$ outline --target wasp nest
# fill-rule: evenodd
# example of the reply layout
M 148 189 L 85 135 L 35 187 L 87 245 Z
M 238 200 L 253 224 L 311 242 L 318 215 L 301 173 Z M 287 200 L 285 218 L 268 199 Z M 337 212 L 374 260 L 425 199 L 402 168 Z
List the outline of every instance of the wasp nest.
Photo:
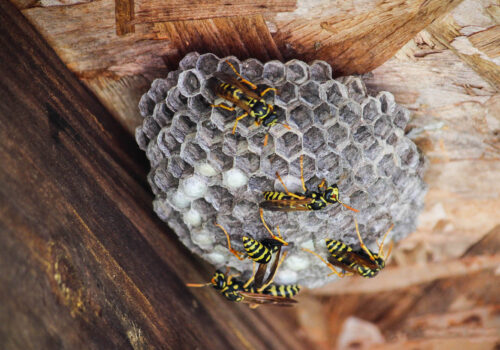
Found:
M 312 288 L 321 285 L 336 277 L 326 277 L 330 271 L 318 258 L 299 249 L 306 248 L 328 257 L 324 239 L 331 238 L 359 247 L 353 219 L 355 214 L 366 245 L 377 251 L 375 242 L 395 223 L 391 238 L 396 241 L 415 230 L 417 217 L 422 207 L 426 187 L 422 179 L 424 161 L 415 144 L 405 136 L 404 129 L 409 119 L 409 112 L 394 102 L 394 97 L 386 91 L 370 97 L 360 77 L 345 77 L 340 80 L 333 79 L 330 65 L 323 61 L 314 61 L 310 65 L 296 59 L 288 62 L 271 61 L 264 64 L 254 58 L 241 62 L 234 57 L 219 58 L 212 54 L 189 53 L 180 63 L 178 70 L 170 72 L 166 78 L 154 80 L 150 89 L 140 100 L 139 109 L 145 121 L 136 130 L 137 142 L 152 164 L 148 179 L 156 198 L 153 204 L 157 215 L 170 226 L 188 248 L 219 268 L 229 266 L 245 274 L 251 274 L 252 264 L 250 260 L 239 261 L 228 251 L 225 234 L 213 223 L 221 224 L 230 234 L 234 248 L 243 252 L 242 237 L 247 235 L 257 239 L 270 237 L 259 219 L 259 202 L 263 200 L 262 191 L 283 190 L 276 177 L 277 170 L 291 192 L 301 192 L 300 171 L 300 155 L 304 161 L 304 178 L 308 188 L 315 189 L 324 177 L 328 184 L 338 184 L 341 201 L 359 210 L 357 215 L 338 204 L 331 204 L 321 211 L 309 212 L 264 212 L 266 222 L 273 230 L 278 224 L 285 240 L 289 242 L 288 255 L 274 280 L 278 283 L 298 283 Z M 282 122 L 290 125 L 290 130 L 278 124 L 270 128 L 268 146 L 262 146 L 267 131 L 248 117 L 240 121 L 234 135 L 232 130 L 238 110 L 233 112 L 210 106 L 216 99 L 210 87 L 214 72 L 221 71 L 235 75 L 225 60 L 230 61 L 243 76 L 254 83 L 267 85 L 278 89 L 274 97 L 271 92 L 268 102 L 273 104 Z

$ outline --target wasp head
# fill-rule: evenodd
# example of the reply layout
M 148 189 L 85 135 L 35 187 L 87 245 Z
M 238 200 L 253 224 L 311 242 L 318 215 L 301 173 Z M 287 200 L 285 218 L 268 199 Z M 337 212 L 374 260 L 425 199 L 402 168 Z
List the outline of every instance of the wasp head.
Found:
M 334 203 L 338 201 L 339 190 L 336 184 L 333 185 L 328 187 L 326 191 L 325 192 L 325 197 L 324 195 L 325 200 L 329 203 Z
M 226 277 L 221 271 L 217 270 L 214 274 L 213 278 L 211 279 L 211 283 L 212 283 L 214 288 L 218 290 L 219 290 L 223 289 L 226 285 Z

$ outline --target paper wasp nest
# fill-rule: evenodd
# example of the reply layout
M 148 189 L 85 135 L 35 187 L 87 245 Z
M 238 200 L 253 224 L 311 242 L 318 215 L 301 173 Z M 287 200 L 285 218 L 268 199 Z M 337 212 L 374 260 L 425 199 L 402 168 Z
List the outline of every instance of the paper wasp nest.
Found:
M 154 80 L 150 89 L 140 100 L 139 109 L 145 121 L 136 130 L 137 142 L 152 164 L 148 179 L 155 195 L 154 210 L 172 228 L 187 247 L 219 268 L 229 266 L 249 276 L 252 269 L 252 260 L 239 261 L 228 251 L 225 235 L 213 222 L 223 225 L 230 234 L 234 248 L 243 252 L 242 237 L 248 235 L 256 239 L 270 237 L 259 219 L 258 204 L 263 199 L 262 191 L 283 190 L 275 175 L 278 170 L 291 192 L 301 192 L 299 157 L 304 154 L 304 176 L 307 187 L 315 190 L 323 177 L 330 184 L 338 184 L 341 201 L 359 210 L 357 214 L 333 203 L 319 212 L 264 212 L 265 220 L 273 230 L 278 224 L 285 240 L 289 242 L 288 255 L 276 277 L 276 283 L 297 283 L 314 288 L 335 278 L 326 276 L 331 272 L 317 257 L 302 251 L 301 247 L 313 250 L 326 258 L 325 238 L 338 239 L 359 248 L 353 218 L 355 214 L 364 242 L 377 252 L 375 241 L 382 236 L 394 222 L 391 238 L 396 241 L 414 231 L 426 189 L 422 177 L 424 162 L 414 143 L 404 135 L 404 129 L 409 119 L 409 112 L 396 104 L 391 93 L 381 92 L 375 96 L 368 95 L 363 81 L 358 77 L 345 77 L 340 80 L 333 80 L 331 67 L 324 61 L 315 61 L 308 65 L 296 59 L 284 64 L 278 61 L 263 63 L 253 58 L 240 62 L 235 57 L 219 58 L 212 54 L 189 53 L 181 62 L 179 70 L 170 72 L 166 78 Z M 216 96 L 207 86 L 214 72 L 220 70 L 234 75 L 225 59 L 230 61 L 249 81 L 278 88 L 276 95 L 270 92 L 268 102 L 274 104 L 281 121 L 290 126 L 291 131 L 279 124 L 270 128 L 269 143 L 264 147 L 265 127 L 255 125 L 251 117 L 244 118 L 238 125 L 236 135 L 231 133 L 238 110 L 234 112 L 210 107 Z

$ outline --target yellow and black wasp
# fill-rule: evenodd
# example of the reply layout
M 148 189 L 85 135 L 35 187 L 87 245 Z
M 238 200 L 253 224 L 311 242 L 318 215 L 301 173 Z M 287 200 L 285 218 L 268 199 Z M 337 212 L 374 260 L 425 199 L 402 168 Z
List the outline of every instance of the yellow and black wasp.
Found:
M 245 252 L 239 252 L 232 248 L 229 235 L 222 225 L 215 223 L 225 234 L 230 252 L 236 256 L 240 261 L 248 257 L 253 261 L 253 266 L 252 279 L 254 279 L 254 287 L 257 292 L 263 292 L 272 282 L 276 273 L 286 256 L 286 251 L 280 259 L 281 251 L 283 245 L 288 245 L 288 243 L 284 241 L 278 227 L 277 228 L 278 236 L 274 235 L 268 226 L 265 222 L 262 209 L 260 209 L 260 216 L 264 226 L 270 234 L 272 238 L 266 238 L 259 241 L 247 236 L 243 236 L 243 245 Z M 274 261 L 266 280 L 264 280 L 268 264 L 271 260 L 274 254 Z M 255 273 L 255 263 L 260 265 Z
M 336 184 L 327 187 L 325 179 L 318 185 L 318 190 L 314 191 L 307 189 L 303 175 L 303 155 L 300 156 L 300 169 L 302 186 L 304 193 L 298 194 L 289 192 L 278 172 L 275 173 L 284 188 L 285 192 L 277 191 L 267 191 L 263 193 L 265 200 L 260 203 L 261 208 L 272 211 L 307 211 L 324 209 L 327 205 L 338 202 L 345 207 L 353 211 L 357 212 L 359 211 L 341 202 L 339 198 L 339 190 Z
M 272 304 L 280 306 L 291 306 L 298 302 L 290 298 L 298 293 L 300 287 L 295 285 L 285 286 L 277 286 L 273 285 L 269 286 L 261 293 L 257 293 L 255 289 L 251 284 L 251 279 L 244 284 L 232 276 L 217 270 L 214 274 L 210 282 L 198 284 L 199 283 L 191 283 L 185 284 L 189 287 L 201 287 L 212 286 L 217 290 L 227 299 L 231 301 L 238 302 L 249 303 L 252 308 L 262 304 Z
M 363 243 L 356 220 L 354 220 L 357 234 L 360 242 L 360 249 L 356 250 L 341 241 L 329 239 L 326 240 L 326 245 L 330 255 L 328 262 L 316 253 L 304 248 L 303 250 L 312 254 L 319 258 L 332 270 L 332 274 L 342 277 L 347 275 L 358 274 L 363 277 L 370 278 L 376 276 L 385 266 L 385 262 L 391 253 L 392 243 L 390 247 L 387 255 L 384 255 L 383 248 L 384 242 L 387 236 L 392 229 L 394 225 L 391 226 L 384 236 L 381 244 L 378 244 L 379 250 L 377 254 L 373 252 Z M 334 266 L 341 268 L 343 272 L 338 272 Z
M 276 88 L 267 87 L 261 90 L 258 86 L 243 78 L 236 69 L 229 61 L 224 61 L 229 65 L 236 75 L 236 77 L 230 75 L 222 72 L 217 72 L 213 75 L 223 82 L 216 85 L 214 89 L 216 95 L 232 103 L 235 106 L 230 106 L 223 104 L 211 105 L 211 107 L 216 107 L 225 109 L 230 111 L 234 111 L 238 107 L 242 109 L 244 113 L 237 117 L 232 132 L 234 135 L 238 122 L 247 116 L 253 117 L 257 125 L 262 125 L 269 128 L 278 123 L 278 117 L 274 109 L 273 105 L 267 103 L 263 97 L 270 91 L 276 91 Z M 267 133 L 264 142 L 265 147 L 267 144 L 268 134 Z M 285 127 L 289 129 L 289 125 L 281 124 Z

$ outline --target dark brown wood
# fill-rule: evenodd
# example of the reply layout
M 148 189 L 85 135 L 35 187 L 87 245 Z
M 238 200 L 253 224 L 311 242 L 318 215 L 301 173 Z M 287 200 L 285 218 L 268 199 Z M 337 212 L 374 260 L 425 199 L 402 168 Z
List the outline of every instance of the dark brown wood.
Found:
M 294 336 L 294 323 L 279 317 L 293 318 L 293 310 L 260 309 L 251 312 L 246 306 L 227 302 L 212 289 L 188 289 L 185 282 L 205 282 L 213 271 L 193 258 L 151 210 L 152 197 L 145 183 L 146 166 L 142 155 L 132 139 L 101 105 L 75 78 L 21 15 L 9 2 L 1 1 L 0 6 L 0 75 L 0 164 L 0 342 L 2 349 L 144 349 L 218 349 L 235 348 L 258 349 L 285 348 L 308 348 L 311 344 Z

